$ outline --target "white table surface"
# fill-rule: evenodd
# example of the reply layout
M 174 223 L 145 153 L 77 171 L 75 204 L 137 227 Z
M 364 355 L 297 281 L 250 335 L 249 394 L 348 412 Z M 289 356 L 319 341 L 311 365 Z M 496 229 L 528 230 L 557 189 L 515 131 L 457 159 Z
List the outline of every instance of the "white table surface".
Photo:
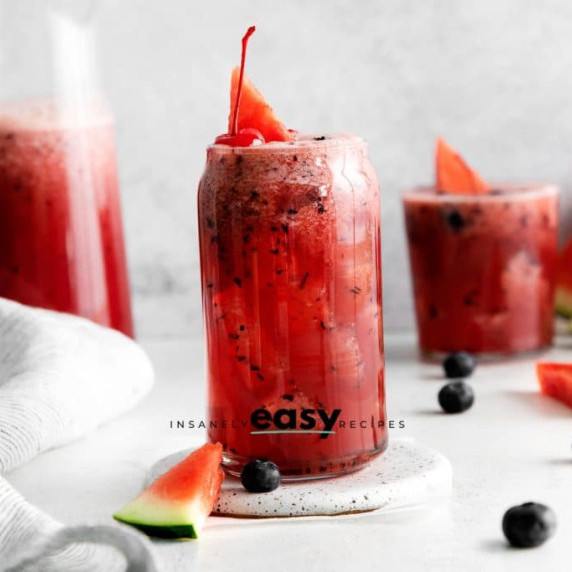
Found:
M 336 517 L 320 521 L 244 521 L 222 524 L 211 517 L 200 541 L 156 543 L 166 572 L 268 570 L 275 572 L 352 570 L 377 571 L 555 571 L 568 569 L 572 531 L 572 410 L 538 393 L 533 358 L 480 366 L 471 380 L 477 396 L 473 408 L 464 414 L 448 416 L 439 412 L 436 397 L 443 380 L 439 366 L 418 362 L 413 336 L 387 336 L 386 341 L 388 418 L 405 421 L 405 428 L 390 431 L 391 438 L 414 438 L 443 452 L 453 464 L 454 490 L 450 500 L 423 508 L 358 518 Z M 64 523 L 109 522 L 114 511 L 139 492 L 146 470 L 156 459 L 175 451 L 202 443 L 204 431 L 169 428 L 170 420 L 202 419 L 205 395 L 202 340 L 175 339 L 143 342 L 157 369 L 157 383 L 151 395 L 136 409 L 76 443 L 44 454 L 8 475 L 8 479 L 28 499 Z M 559 526 L 556 536 L 539 549 L 517 550 L 507 548 L 499 525 L 506 507 L 531 500 L 543 502 L 555 509 Z M 572 361 L 572 337 L 560 339 L 558 347 L 542 357 Z

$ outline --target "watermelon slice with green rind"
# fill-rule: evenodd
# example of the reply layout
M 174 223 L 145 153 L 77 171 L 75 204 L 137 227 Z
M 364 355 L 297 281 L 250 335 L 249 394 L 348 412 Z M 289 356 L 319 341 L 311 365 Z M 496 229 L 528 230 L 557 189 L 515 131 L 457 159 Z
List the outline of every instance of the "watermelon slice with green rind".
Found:
M 116 520 L 133 526 L 151 536 L 166 538 L 182 538 L 197 539 L 207 518 L 212 511 L 219 497 L 224 475 L 221 465 L 222 459 L 222 444 L 207 444 L 194 451 L 182 461 L 156 480 L 137 497 L 119 510 L 113 516 Z

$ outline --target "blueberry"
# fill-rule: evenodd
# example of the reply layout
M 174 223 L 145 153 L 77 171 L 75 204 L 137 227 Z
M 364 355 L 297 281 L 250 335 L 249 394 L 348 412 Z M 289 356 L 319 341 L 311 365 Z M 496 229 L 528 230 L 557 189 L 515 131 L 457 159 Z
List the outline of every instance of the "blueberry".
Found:
M 544 543 L 555 532 L 556 526 L 556 518 L 554 512 L 548 507 L 542 504 L 533 502 L 528 502 L 521 505 L 510 508 L 504 515 L 502 523 L 502 527 L 504 534 L 511 545 L 520 548 L 536 547 Z
M 446 413 L 459 413 L 467 410 L 474 404 L 474 392 L 470 385 L 462 381 L 457 381 L 455 382 L 451 382 L 443 386 L 439 392 L 438 397 L 439 404 Z
M 476 366 L 475 360 L 468 352 L 453 352 L 447 356 L 443 363 L 443 367 L 447 378 L 461 378 L 470 376 L 473 372 Z
M 245 489 L 250 492 L 257 493 L 261 493 L 270 492 L 276 489 L 281 483 L 281 475 L 279 469 L 273 462 L 265 460 L 254 460 L 245 465 L 241 473 L 241 481 Z
M 463 229 L 466 224 L 466 222 L 464 218 L 458 211 L 454 210 L 447 214 L 447 222 L 454 232 L 458 232 Z

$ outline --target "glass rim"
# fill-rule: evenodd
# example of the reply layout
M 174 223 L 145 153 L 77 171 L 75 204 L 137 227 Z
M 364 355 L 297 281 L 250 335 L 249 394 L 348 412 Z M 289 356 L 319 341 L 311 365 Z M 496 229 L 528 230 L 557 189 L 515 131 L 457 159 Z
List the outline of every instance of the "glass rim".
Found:
M 368 147 L 367 141 L 356 135 L 345 133 L 331 133 L 323 135 L 304 135 L 300 138 L 289 142 L 271 142 L 253 146 L 245 147 L 236 147 L 214 143 L 207 146 L 207 152 L 213 152 L 230 155 L 233 154 L 239 155 L 256 154 L 288 154 L 304 152 L 314 152 L 327 151 L 331 149 Z
M 498 202 L 518 200 L 527 200 L 542 197 L 559 196 L 561 190 L 559 185 L 553 183 L 539 182 L 497 182 L 491 184 L 493 191 L 481 194 L 463 194 L 443 193 L 437 191 L 435 185 L 419 185 L 402 192 L 401 197 L 403 202 L 424 200 L 424 202 L 439 203 L 469 203 Z M 493 192 L 496 190 L 501 192 Z
M 69 102 L 63 98 L 55 96 L 37 97 L 30 97 L 19 100 L 0 100 L 0 129 L 9 130 L 41 132 L 56 129 L 70 130 L 114 126 L 114 121 L 112 111 L 107 99 L 102 95 L 88 97 L 77 102 Z

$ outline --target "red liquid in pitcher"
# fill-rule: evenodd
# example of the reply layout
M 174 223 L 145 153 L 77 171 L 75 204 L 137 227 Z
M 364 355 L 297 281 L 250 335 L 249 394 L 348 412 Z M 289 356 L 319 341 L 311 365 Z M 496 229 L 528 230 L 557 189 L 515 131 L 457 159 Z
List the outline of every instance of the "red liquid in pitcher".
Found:
M 267 458 L 277 463 L 283 475 L 294 477 L 324 476 L 355 470 L 386 447 L 386 436 L 382 329 L 379 190 L 362 141 L 352 136 L 333 136 L 325 140 L 308 138 L 292 143 L 267 144 L 249 148 L 235 148 L 216 145 L 209 148 L 206 170 L 199 188 L 199 204 L 203 297 L 207 336 L 210 418 L 209 438 L 224 444 L 227 468 L 234 473 L 251 458 Z
M 80 119 L 55 109 L 51 103 L 38 103 L 0 108 L 0 296 L 34 306 L 76 314 L 119 330 L 128 335 L 133 335 L 128 276 L 124 248 L 113 129 L 111 121 L 103 111 Z

